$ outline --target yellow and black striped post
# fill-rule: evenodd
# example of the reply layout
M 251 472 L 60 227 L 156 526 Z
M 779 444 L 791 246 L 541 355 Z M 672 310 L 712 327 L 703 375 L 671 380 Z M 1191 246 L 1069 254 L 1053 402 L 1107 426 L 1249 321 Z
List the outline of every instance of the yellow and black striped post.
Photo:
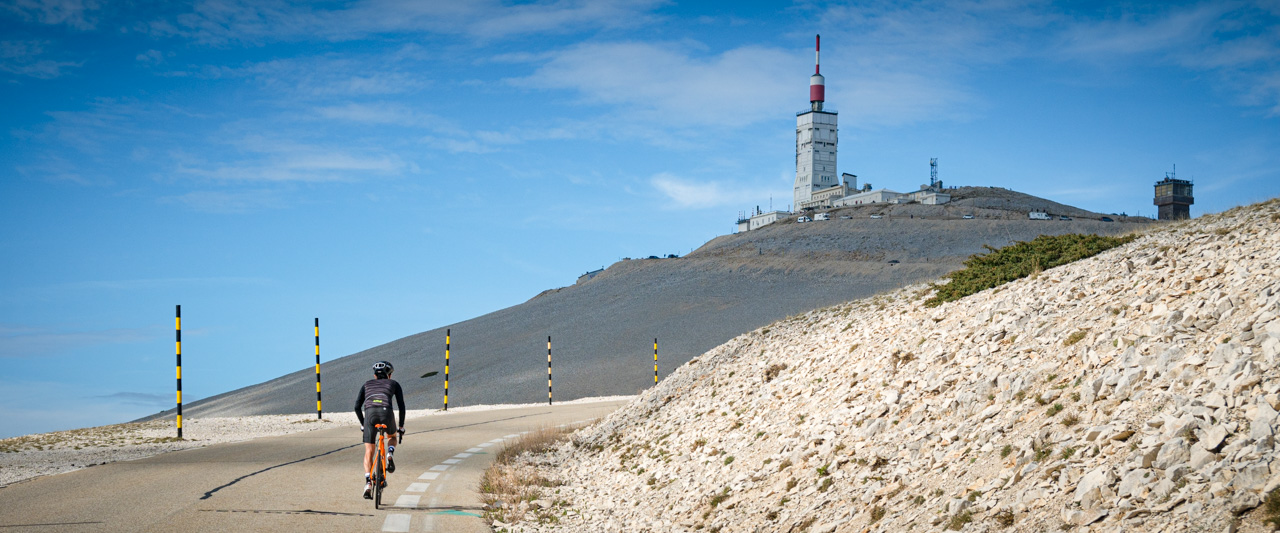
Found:
M 654 340 L 654 384 L 656 385 L 658 382 L 658 340 L 656 337 Z
M 451 337 L 451 329 L 446 329 L 446 348 L 445 352 L 446 358 L 444 384 L 444 410 L 447 411 L 448 403 L 449 376 L 450 372 L 450 359 Z
M 314 324 L 315 351 L 316 389 L 317 415 L 318 419 L 322 419 L 321 384 L 320 355 L 319 319 L 317 317 Z
M 175 330 L 176 334 L 175 338 L 176 360 L 176 419 L 177 435 L 178 439 L 182 439 L 182 383 L 181 356 L 182 352 L 181 347 L 181 306 L 177 304 L 175 312 Z
M 548 404 L 552 405 L 552 365 L 551 360 L 552 356 L 551 347 L 551 337 L 548 335 L 547 346 L 548 381 Z

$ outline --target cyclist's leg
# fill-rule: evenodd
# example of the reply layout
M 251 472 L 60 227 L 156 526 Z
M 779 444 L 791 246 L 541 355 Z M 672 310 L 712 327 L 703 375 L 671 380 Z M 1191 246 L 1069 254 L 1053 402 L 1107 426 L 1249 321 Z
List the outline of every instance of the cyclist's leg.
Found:
M 371 443 L 365 443 L 364 446 L 365 451 L 363 463 L 364 469 L 363 471 L 367 473 L 371 471 L 373 464 L 375 449 L 375 444 Z

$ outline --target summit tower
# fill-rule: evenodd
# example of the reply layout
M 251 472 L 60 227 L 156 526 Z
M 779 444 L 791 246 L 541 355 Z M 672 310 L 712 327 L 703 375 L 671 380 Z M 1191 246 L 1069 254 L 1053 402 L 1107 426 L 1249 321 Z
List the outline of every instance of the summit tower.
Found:
M 813 199 L 813 192 L 841 185 L 836 174 L 837 154 L 837 112 L 824 110 L 825 92 L 825 79 L 820 72 L 820 34 L 815 39 L 815 72 L 810 78 L 810 109 L 797 113 L 796 142 L 796 176 L 794 186 L 794 205 L 796 210 L 800 210 Z

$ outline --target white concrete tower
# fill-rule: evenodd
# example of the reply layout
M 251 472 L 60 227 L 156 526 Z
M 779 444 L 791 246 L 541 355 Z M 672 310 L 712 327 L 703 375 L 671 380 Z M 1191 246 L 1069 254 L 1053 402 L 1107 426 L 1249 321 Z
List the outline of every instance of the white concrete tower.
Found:
M 797 211 L 802 209 L 816 191 L 839 185 L 837 171 L 837 112 L 823 110 L 825 95 L 825 79 L 820 73 L 820 35 L 815 38 L 815 72 L 810 79 L 810 110 L 797 113 L 796 144 L 796 176 L 794 188 L 794 206 Z

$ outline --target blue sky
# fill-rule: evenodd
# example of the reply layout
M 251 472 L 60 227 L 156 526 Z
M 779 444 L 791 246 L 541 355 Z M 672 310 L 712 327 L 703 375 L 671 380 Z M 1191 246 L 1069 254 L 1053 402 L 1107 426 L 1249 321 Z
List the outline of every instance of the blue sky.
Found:
M 184 305 L 184 387 L 188 401 L 261 381 L 311 365 L 311 320 L 321 317 L 324 360 L 515 304 L 624 257 L 687 252 L 712 237 L 730 232 L 737 212 L 759 206 L 787 207 L 794 175 L 794 116 L 807 105 L 813 34 L 822 33 L 828 107 L 840 111 L 839 168 L 879 187 L 908 190 L 928 179 L 928 158 L 937 157 L 946 184 L 1003 186 L 1096 211 L 1151 214 L 1152 184 L 1173 167 L 1196 182 L 1195 216 L 1280 195 L 1280 5 L 1274 2 L 1138 3 L 967 2 L 685 3 L 655 1 L 443 2 L 409 0 L 125 2 L 93 0 L 2 0 L 0 6 L 0 344 L 0 436 L 126 421 L 173 405 L 172 306 Z

